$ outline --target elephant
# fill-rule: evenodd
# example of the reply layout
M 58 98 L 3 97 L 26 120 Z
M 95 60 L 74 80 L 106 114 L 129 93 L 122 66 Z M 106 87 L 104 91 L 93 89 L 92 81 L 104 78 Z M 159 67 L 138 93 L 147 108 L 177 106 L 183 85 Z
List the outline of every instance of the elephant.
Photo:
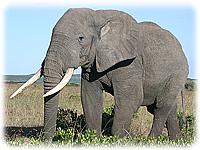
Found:
M 177 96 L 184 87 L 188 75 L 189 69 L 187 60 L 180 43 L 172 33 L 153 22 L 138 22 L 131 16 L 124 12 L 116 10 L 95 10 L 87 8 L 69 8 L 58 21 L 54 27 L 52 32 L 51 41 L 46 56 L 41 65 L 41 67 L 32 78 L 19 88 L 10 98 L 12 98 L 21 92 L 27 87 L 35 82 L 42 76 L 44 76 L 44 138 L 50 140 L 54 136 L 56 128 L 56 121 L 58 106 L 59 93 L 68 82 L 76 68 L 81 67 L 81 100 L 86 121 L 87 127 L 96 131 L 97 135 L 101 135 L 103 97 L 102 93 L 107 92 L 114 96 L 115 103 L 112 130 L 112 134 L 120 137 L 124 137 L 129 133 L 132 116 L 137 111 L 140 106 L 146 106 L 147 110 L 153 115 L 153 121 L 149 136 L 157 137 L 162 134 L 164 127 L 167 127 L 169 139 L 176 139 L 182 136 L 181 134 L 176 114 L 177 110 Z

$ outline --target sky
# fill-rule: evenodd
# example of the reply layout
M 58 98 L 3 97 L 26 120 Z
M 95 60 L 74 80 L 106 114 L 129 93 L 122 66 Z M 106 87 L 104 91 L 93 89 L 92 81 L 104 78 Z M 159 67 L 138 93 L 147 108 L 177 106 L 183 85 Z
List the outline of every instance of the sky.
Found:
M 40 6 L 10 6 L 6 8 L 4 13 L 5 21 L 5 61 L 4 74 L 8 75 L 27 74 L 31 74 L 36 72 L 40 67 L 42 62 L 45 57 L 50 41 L 52 29 L 58 20 L 64 13 L 69 8 L 78 6 L 68 5 L 66 7 L 56 6 L 55 7 L 51 6 L 46 7 Z M 119 5 L 97 5 L 91 5 L 87 4 L 89 5 L 83 7 L 88 7 L 94 9 L 115 9 L 123 11 L 128 13 L 139 22 L 144 21 L 152 21 L 156 23 L 162 27 L 168 30 L 177 37 L 181 44 L 188 60 L 189 66 L 189 78 L 197 78 L 196 71 L 196 62 L 195 58 L 196 52 L 195 41 L 196 23 L 195 14 L 195 10 L 190 6 L 154 6 L 136 7 L 132 5 L 123 6 Z M 82 69 L 78 68 L 74 73 L 80 73 Z

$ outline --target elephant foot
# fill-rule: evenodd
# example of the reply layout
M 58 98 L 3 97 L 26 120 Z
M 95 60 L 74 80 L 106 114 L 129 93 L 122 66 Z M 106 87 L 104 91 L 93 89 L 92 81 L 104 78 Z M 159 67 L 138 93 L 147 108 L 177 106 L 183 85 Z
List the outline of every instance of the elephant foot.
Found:
M 179 131 L 181 130 L 176 130 L 172 132 L 171 130 L 169 131 L 168 132 L 168 136 L 170 140 L 176 140 L 181 138 L 182 136 L 181 132 Z M 162 132 L 158 132 L 159 130 L 156 132 L 151 131 L 149 135 L 147 136 L 151 137 L 155 137 L 156 138 L 162 135 Z
M 151 131 L 148 136 L 151 137 L 155 137 L 156 138 L 162 135 L 162 131 L 160 132 L 153 132 Z
M 177 133 L 179 134 L 171 135 L 170 134 L 169 139 L 172 140 L 177 140 L 181 138 L 182 138 L 182 134 L 181 133 Z
M 169 139 L 172 140 L 176 140 L 182 138 L 182 135 L 179 129 L 174 131 L 173 132 L 169 130 L 168 133 Z
M 122 129 L 118 128 L 112 128 L 112 135 L 116 136 L 120 138 L 126 137 L 130 137 L 131 135 L 130 131 L 128 129 L 120 128 Z

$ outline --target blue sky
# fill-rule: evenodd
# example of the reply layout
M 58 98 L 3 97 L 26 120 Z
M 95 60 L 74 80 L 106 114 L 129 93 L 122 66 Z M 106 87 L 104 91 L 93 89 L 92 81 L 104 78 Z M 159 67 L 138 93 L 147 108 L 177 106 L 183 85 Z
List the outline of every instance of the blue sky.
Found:
M 47 49 L 49 45 L 51 34 L 52 29 L 57 21 L 69 7 L 74 7 L 73 5 L 68 7 L 51 7 L 53 6 L 45 7 L 40 6 L 38 7 L 29 6 L 19 7 L 7 7 L 5 10 L 5 67 L 4 74 L 30 74 L 35 72 L 40 66 L 46 54 Z M 165 7 L 157 6 L 159 7 L 135 7 L 130 5 L 128 6 L 113 5 L 112 7 L 107 5 L 107 6 L 102 5 L 96 6 L 88 5 L 87 7 L 95 9 L 115 9 L 124 11 L 128 13 L 134 17 L 138 22 L 145 21 L 152 21 L 158 24 L 163 28 L 167 29 L 175 35 L 181 43 L 189 63 L 190 70 L 189 77 L 193 78 L 197 78 L 196 72 L 195 59 L 195 24 L 196 26 L 195 17 L 195 11 L 190 7 L 180 7 L 176 6 L 172 7 L 169 6 Z M 75 73 L 80 73 L 80 68 L 75 71 Z

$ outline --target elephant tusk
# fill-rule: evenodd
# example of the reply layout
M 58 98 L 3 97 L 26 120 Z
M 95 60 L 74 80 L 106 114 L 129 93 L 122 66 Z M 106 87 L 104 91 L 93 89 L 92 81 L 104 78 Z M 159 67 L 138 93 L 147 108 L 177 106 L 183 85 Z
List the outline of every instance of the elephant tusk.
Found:
M 41 69 L 41 67 L 35 74 L 32 78 L 31 78 L 25 83 L 16 91 L 10 96 L 10 99 L 14 98 L 14 97 L 20 93 L 26 88 L 34 83 L 39 79 L 40 79 L 41 75 L 42 77 Z
M 74 68 L 68 68 L 66 74 L 65 75 L 59 84 L 57 85 L 52 89 L 42 96 L 45 97 L 49 96 L 59 91 L 68 83 L 71 78 L 73 74 Z

